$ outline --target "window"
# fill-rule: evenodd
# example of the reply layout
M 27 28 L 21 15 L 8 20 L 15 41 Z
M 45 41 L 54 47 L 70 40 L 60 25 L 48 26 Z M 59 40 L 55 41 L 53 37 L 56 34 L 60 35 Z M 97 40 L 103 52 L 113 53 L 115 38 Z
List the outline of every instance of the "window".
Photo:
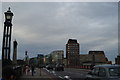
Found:
M 120 68 L 110 68 L 109 71 L 110 76 L 120 76 Z
M 106 72 L 104 68 L 100 68 L 99 71 L 99 76 L 101 77 L 105 77 L 106 76 Z
M 100 68 L 95 68 L 92 70 L 92 74 L 97 75 L 98 75 L 99 69 Z

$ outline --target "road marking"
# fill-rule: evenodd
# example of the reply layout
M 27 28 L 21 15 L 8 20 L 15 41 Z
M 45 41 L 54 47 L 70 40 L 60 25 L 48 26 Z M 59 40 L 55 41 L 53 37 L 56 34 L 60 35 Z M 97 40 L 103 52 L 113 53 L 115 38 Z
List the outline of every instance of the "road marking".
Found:
M 65 77 L 63 78 L 70 79 L 70 76 L 63 76 Z
M 56 71 L 52 71 L 53 75 L 55 72 Z
M 46 69 L 46 71 L 50 72 L 50 71 Z
M 58 77 L 63 79 L 63 77 L 59 76 Z

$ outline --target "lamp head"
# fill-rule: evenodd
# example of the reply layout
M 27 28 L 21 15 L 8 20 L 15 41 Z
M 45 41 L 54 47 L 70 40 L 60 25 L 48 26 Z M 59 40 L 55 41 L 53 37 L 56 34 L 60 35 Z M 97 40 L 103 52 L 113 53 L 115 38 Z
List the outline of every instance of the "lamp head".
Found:
M 10 10 L 10 7 L 9 7 L 7 12 L 5 12 L 5 21 L 10 22 L 12 21 L 13 14 Z

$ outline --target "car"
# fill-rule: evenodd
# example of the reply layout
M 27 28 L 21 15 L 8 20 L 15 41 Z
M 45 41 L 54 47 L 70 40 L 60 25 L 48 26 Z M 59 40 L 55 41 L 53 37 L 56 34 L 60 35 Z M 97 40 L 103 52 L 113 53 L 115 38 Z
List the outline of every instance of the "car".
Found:
M 64 65 L 62 64 L 56 64 L 55 69 L 57 71 L 64 71 Z
M 53 70 L 54 66 L 51 64 L 49 64 L 45 67 L 49 70 Z
M 94 66 L 93 70 L 89 72 L 88 73 L 85 80 L 120 80 L 120 65 L 98 65 Z
M 45 65 L 43 64 L 41 64 L 37 67 L 41 68 L 45 68 Z

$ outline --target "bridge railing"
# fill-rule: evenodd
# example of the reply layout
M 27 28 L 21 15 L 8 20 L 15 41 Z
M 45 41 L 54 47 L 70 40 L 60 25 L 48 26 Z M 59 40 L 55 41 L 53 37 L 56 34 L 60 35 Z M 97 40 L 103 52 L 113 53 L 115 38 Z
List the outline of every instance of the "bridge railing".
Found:
M 93 67 L 90 65 L 83 65 L 79 66 L 65 66 L 65 68 L 70 68 L 83 69 L 91 69 Z

